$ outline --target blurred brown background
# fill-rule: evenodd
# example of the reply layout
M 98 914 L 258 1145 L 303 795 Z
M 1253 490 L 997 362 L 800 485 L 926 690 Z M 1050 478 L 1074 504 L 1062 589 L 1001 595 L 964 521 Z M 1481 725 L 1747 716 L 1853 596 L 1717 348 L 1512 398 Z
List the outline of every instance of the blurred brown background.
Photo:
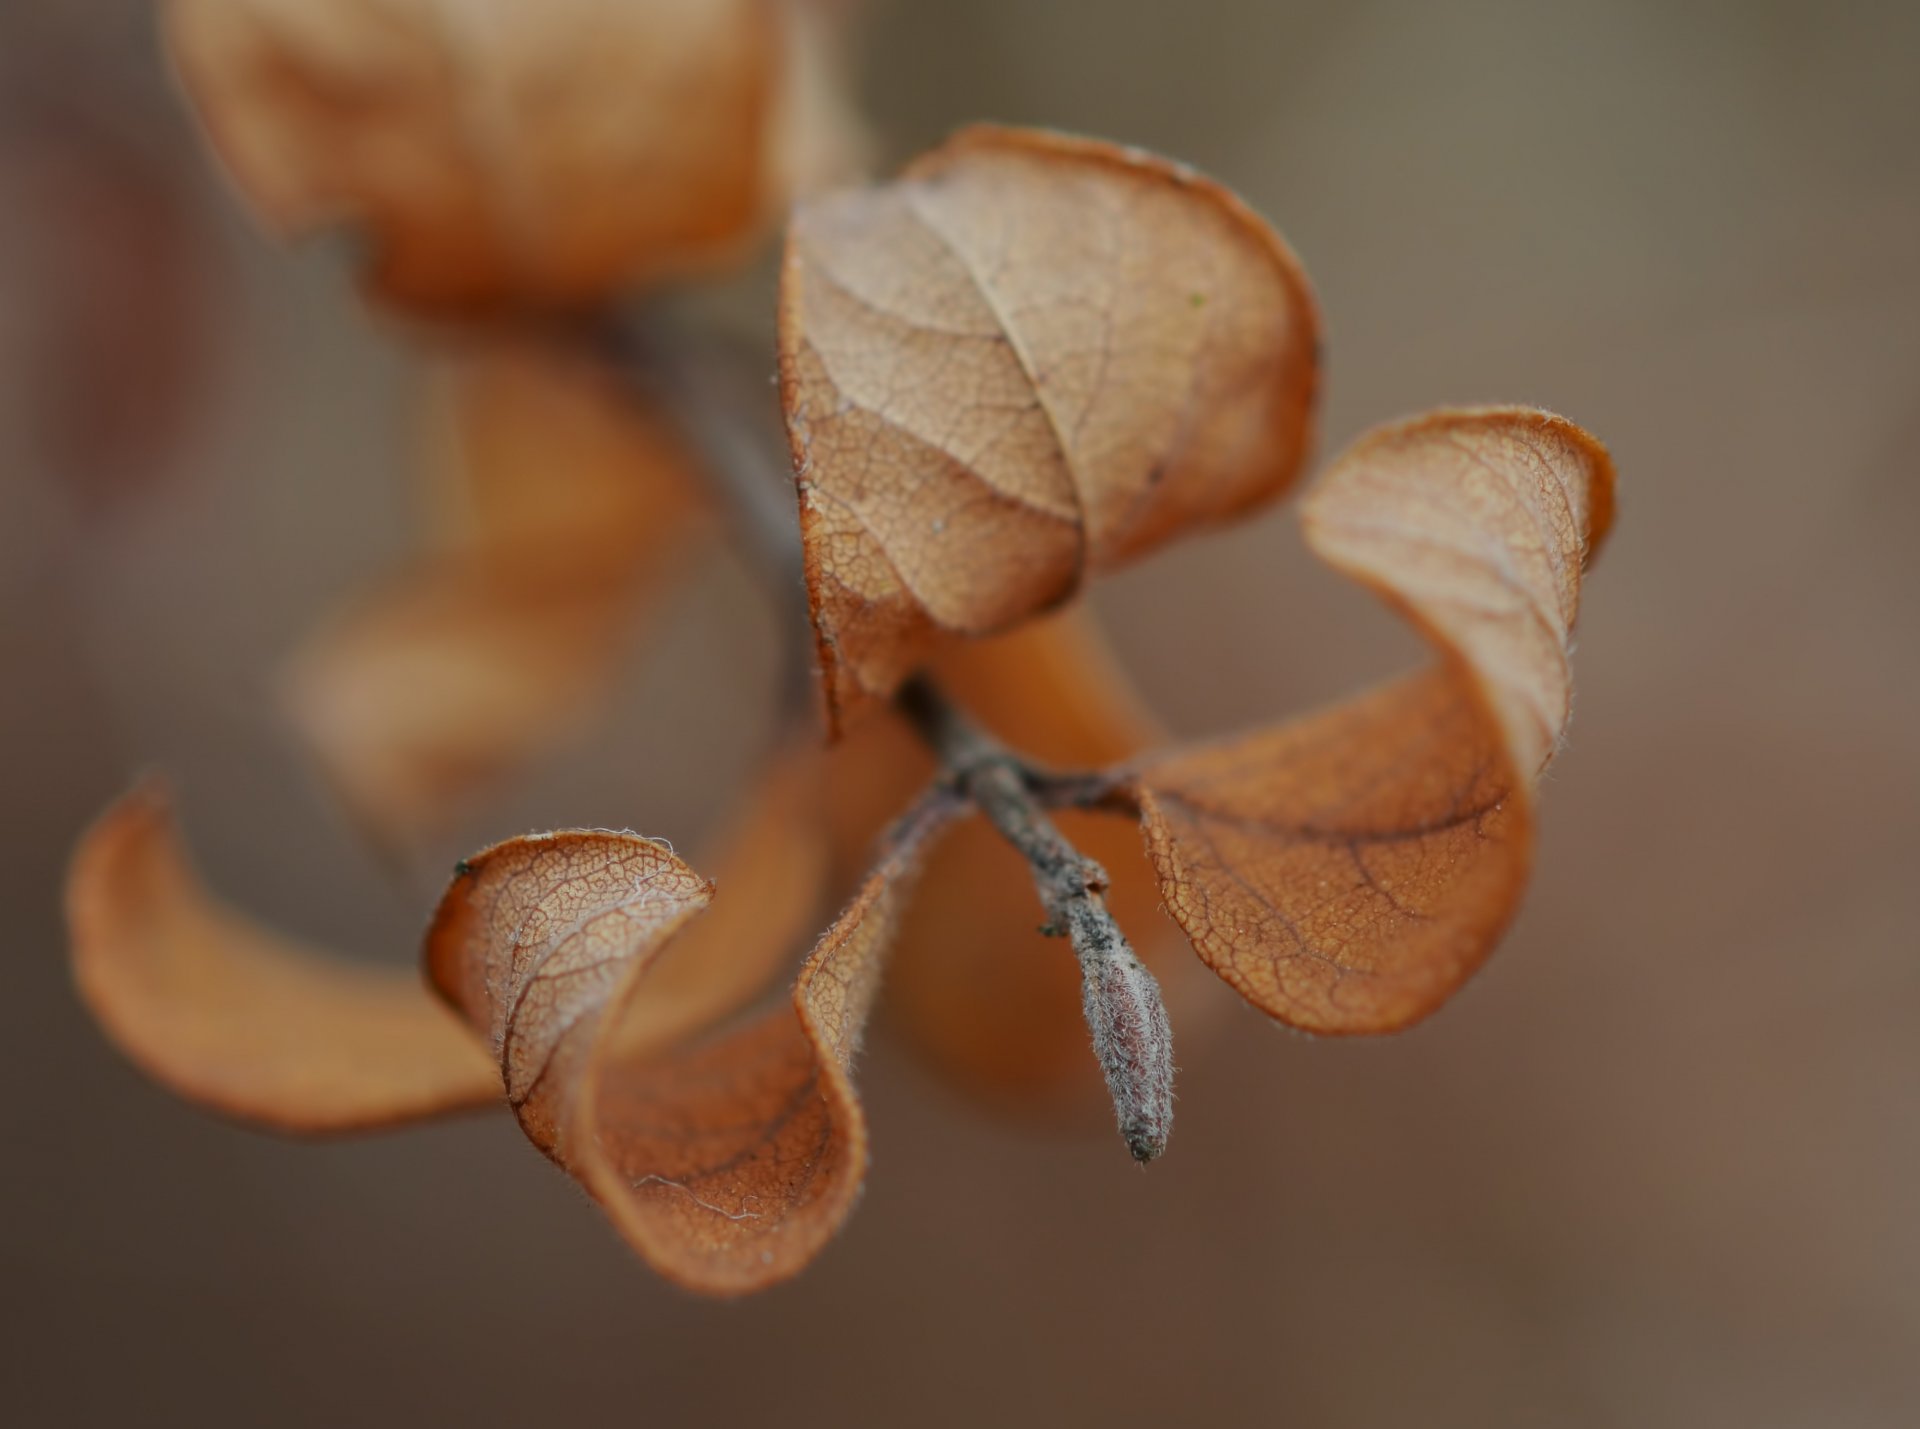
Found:
M 335 252 L 271 250 L 223 192 L 168 84 L 142 3 L 36 6 L 0 7 L 0 755 L 14 977 L 0 1004 L 9 1091 L 0 1114 L 0 1383 L 10 1424 L 726 1423 L 1880 1426 L 1920 1422 L 1920 657 L 1920 85 L 1920 7 L 1755 3 L 1559 6 L 981 1 L 874 5 L 861 82 L 893 160 L 973 117 L 1052 124 L 1156 147 L 1221 176 L 1283 227 L 1315 277 L 1332 339 L 1325 450 L 1376 420 L 1442 401 L 1533 400 L 1569 413 L 1611 443 L 1624 480 L 1621 524 L 1587 591 L 1572 746 L 1551 777 L 1539 877 L 1515 932 L 1468 995 L 1395 1042 L 1311 1043 L 1229 1005 L 1183 1041 L 1180 1126 L 1167 1161 L 1135 1173 L 1096 1107 L 1070 1135 L 994 1123 L 941 1088 L 882 1033 L 864 1065 L 878 1156 L 866 1199 L 843 1238 L 797 1283 L 745 1304 L 699 1303 L 657 1282 L 504 1119 L 313 1148 L 225 1127 L 146 1085 L 104 1044 L 67 989 L 56 889 L 71 838 L 139 766 L 166 766 L 211 882 L 287 929 L 401 964 L 410 958 L 434 879 L 395 876 L 352 839 L 279 722 L 268 694 L 275 663 L 341 591 L 399 558 L 413 533 L 411 373 L 346 295 Z M 1177 728 L 1198 733 L 1264 719 L 1390 670 L 1413 651 L 1389 619 L 1307 563 L 1285 511 L 1228 537 L 1186 545 L 1113 583 L 1098 600 L 1136 674 Z M 470 831 L 470 843 L 532 825 L 606 823 L 697 835 L 753 742 L 774 638 L 741 572 L 723 567 L 685 593 L 633 664 L 616 723 Z

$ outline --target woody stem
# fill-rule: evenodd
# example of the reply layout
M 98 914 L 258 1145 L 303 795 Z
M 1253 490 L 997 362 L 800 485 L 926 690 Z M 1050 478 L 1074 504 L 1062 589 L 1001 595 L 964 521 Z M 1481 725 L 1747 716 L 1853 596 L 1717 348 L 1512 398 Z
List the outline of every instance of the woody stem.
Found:
M 1137 957 L 1106 905 L 1107 874 L 1099 864 L 1077 851 L 1048 816 L 1032 770 L 970 721 L 923 674 L 908 681 L 896 696 L 895 705 L 938 755 L 946 775 L 1027 863 L 1048 922 L 1043 933 L 1068 937 L 1082 968 L 1083 1007 L 1123 1137 L 1136 1160 L 1145 1163 L 1163 1153 L 1171 1129 L 1173 1068 L 1170 1025 L 1156 981 Z
M 1082 968 L 1083 1006 L 1123 1139 L 1142 1164 L 1162 1154 L 1171 1128 L 1173 1070 L 1170 1027 L 1156 981 L 1135 954 L 1106 905 L 1107 874 L 1073 847 L 1046 813 L 1056 807 L 1132 809 L 1126 781 L 1098 771 L 1053 771 L 1026 759 L 978 727 L 924 672 L 903 684 L 893 703 L 940 761 L 939 786 L 970 802 L 1027 863 L 1048 922 L 1042 931 L 1069 939 Z M 602 338 L 603 350 L 635 386 L 672 414 L 729 508 L 738 535 L 779 606 L 799 625 L 807 621 L 804 578 L 787 461 L 768 401 L 742 376 L 753 369 L 744 352 L 717 342 L 710 333 L 658 320 L 612 324 Z M 806 679 L 804 660 L 789 667 Z

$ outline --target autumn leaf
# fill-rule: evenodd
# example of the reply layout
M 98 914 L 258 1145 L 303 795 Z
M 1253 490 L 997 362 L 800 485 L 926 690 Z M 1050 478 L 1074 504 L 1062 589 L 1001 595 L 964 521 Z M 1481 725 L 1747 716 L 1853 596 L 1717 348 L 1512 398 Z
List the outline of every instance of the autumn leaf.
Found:
M 756 1290 L 798 1272 L 837 1230 L 857 1197 L 867 1166 L 867 1129 L 850 1074 L 919 847 L 947 814 L 931 805 L 915 829 L 902 831 L 854 899 L 803 963 L 791 1002 L 715 1035 L 666 1047 L 623 1033 L 622 1021 L 646 1010 L 652 979 L 682 937 L 697 938 L 711 887 L 667 848 L 636 835 L 578 830 L 511 840 L 468 860 L 443 900 L 428 937 L 428 974 L 494 1051 L 513 1108 L 529 1138 L 584 1183 L 635 1249 L 662 1273 L 692 1289 L 721 1295 Z M 680 953 L 685 967 L 701 967 L 730 952 L 709 942 Z M 747 932 L 765 945 L 767 927 Z
M 808 202 L 791 225 L 780 295 L 779 373 L 799 499 L 805 582 L 836 745 L 792 741 L 772 761 L 713 884 L 660 840 L 581 828 L 507 839 L 459 863 L 425 938 L 426 989 L 289 945 L 221 908 L 190 874 L 155 793 L 120 804 L 81 842 L 69 887 L 75 970 L 85 997 L 127 1052 L 189 1098 L 285 1130 L 366 1128 L 503 1099 L 532 1143 L 586 1187 L 636 1252 L 677 1283 L 713 1295 L 752 1292 L 798 1272 L 843 1223 L 865 1180 L 869 1133 L 851 1075 L 891 946 L 900 941 L 899 1016 L 939 1065 L 997 1101 L 1032 1107 L 1089 1081 L 1088 1032 L 1127 1147 L 1143 1163 L 1167 1148 L 1175 1065 L 1164 997 L 1113 912 L 1151 937 L 1160 901 L 1210 967 L 1271 1016 L 1319 1033 L 1390 1032 L 1437 1008 L 1481 963 L 1519 904 L 1532 854 L 1535 781 L 1565 737 L 1580 577 L 1611 521 L 1612 465 L 1598 442 L 1564 419 L 1521 407 L 1438 412 L 1368 433 L 1326 471 L 1304 508 L 1309 546 L 1407 616 L 1437 650 L 1430 668 L 1278 729 L 1142 755 L 1158 735 L 1073 601 L 1092 577 L 1285 494 L 1312 444 L 1319 319 L 1300 267 L 1276 234 L 1217 184 L 1141 152 L 1042 132 L 970 129 L 887 184 Z M 737 242 L 773 193 L 814 185 L 855 145 L 820 31 L 747 0 L 577 0 L 509 12 L 466 0 L 171 0 L 174 47 L 213 133 L 257 205 L 284 225 L 347 223 L 369 238 L 373 290 L 415 313 L 583 305 Z M 433 549 L 303 651 L 288 682 L 295 714 L 353 806 L 386 834 L 420 832 L 594 710 L 630 613 L 682 545 L 697 504 L 679 442 L 587 355 L 514 344 L 469 357 L 447 401 L 450 466 Z M 669 383 L 685 440 L 750 467 L 747 407 L 696 380 Z M 833 897 L 852 891 L 783 999 L 768 1000 Z M 772 566 L 776 522 L 742 522 Z
M 1139 765 L 1137 796 L 1167 907 L 1211 967 L 1265 1013 L 1315 1033 L 1362 1033 L 1398 1030 L 1435 1010 L 1480 966 L 1517 908 L 1531 866 L 1535 780 L 1563 739 L 1572 700 L 1568 659 L 1582 573 L 1611 524 L 1613 469 L 1604 447 L 1569 421 L 1527 408 L 1441 411 L 1367 433 L 1325 471 L 1303 507 L 1307 542 L 1325 561 L 1376 591 L 1424 632 L 1440 654 L 1434 667 L 1288 727 L 1154 756 Z
M 837 719 L 864 699 L 889 695 L 945 635 L 999 632 L 1067 600 L 1091 575 L 1141 555 L 1198 526 L 1230 520 L 1286 491 L 1308 450 L 1317 377 L 1317 311 L 1297 262 L 1279 238 L 1228 191 L 1180 167 L 1130 149 L 1034 131 L 976 128 L 920 159 L 892 184 L 825 197 L 802 207 L 791 224 L 780 299 L 780 380 L 799 487 L 809 593 L 830 710 Z
M 850 1075 L 900 909 L 922 854 L 959 805 L 950 799 L 923 801 L 895 831 L 849 905 L 803 963 L 790 1001 L 751 1011 L 815 927 L 831 867 L 825 824 L 827 751 L 805 738 L 774 756 L 710 883 L 661 843 L 630 833 L 572 829 L 508 840 L 462 862 L 429 929 L 424 962 L 431 985 L 299 947 L 219 906 L 188 869 L 157 785 L 140 788 L 107 813 L 75 851 L 68 900 L 76 982 L 104 1029 L 149 1074 L 187 1099 L 274 1130 L 309 1133 L 375 1129 L 505 1100 L 529 1138 L 592 1191 L 636 1250 L 669 1277 L 706 1294 L 744 1293 L 796 1273 L 835 1232 L 856 1198 L 866 1170 L 866 1124 Z
M 448 365 L 437 397 L 439 452 L 438 548 L 361 595 L 307 641 L 289 664 L 282 690 L 285 709 L 350 809 L 383 842 L 405 842 L 447 826 L 482 792 L 585 727 L 607 700 L 610 683 L 638 616 L 685 562 L 701 514 L 696 481 L 675 436 L 594 362 L 559 350 L 520 344 L 481 345 Z
M 84 836 L 70 867 L 66 898 L 76 983 L 89 1008 L 121 1049 L 151 1077 L 193 1102 L 285 1132 L 329 1133 L 378 1128 L 499 1101 L 500 1079 L 481 1049 L 413 975 L 356 965 L 295 944 L 224 906 L 205 890 L 187 861 L 161 785 L 150 780 L 114 804 Z
M 786 166 L 768 153 L 783 65 L 781 22 L 764 0 L 547 0 L 537 5 L 498 5 L 466 0 L 168 0 L 164 13 L 172 57 L 212 142 L 261 220 L 284 235 L 344 224 L 366 241 L 368 289 L 389 305 L 435 314 L 585 305 L 622 288 L 713 263 L 732 254 L 786 194 L 766 192 L 766 179 Z

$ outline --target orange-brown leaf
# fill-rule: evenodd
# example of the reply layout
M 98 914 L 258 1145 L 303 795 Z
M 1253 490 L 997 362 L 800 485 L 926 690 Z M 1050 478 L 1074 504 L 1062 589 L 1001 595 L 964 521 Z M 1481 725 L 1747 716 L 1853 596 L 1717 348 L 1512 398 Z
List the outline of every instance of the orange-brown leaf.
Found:
M 859 1192 L 867 1161 L 866 1123 L 849 1076 L 918 839 L 881 865 L 804 964 L 791 1003 L 705 1040 L 668 1046 L 620 1035 L 624 1018 L 647 1001 L 651 978 L 710 901 L 711 887 L 665 847 L 631 834 L 572 831 L 508 841 L 471 859 L 446 894 L 428 937 L 429 976 L 495 1050 L 511 1102 L 528 1136 L 587 1185 L 637 1251 L 664 1274 L 693 1289 L 724 1295 L 757 1289 L 797 1272 L 837 1229 Z M 732 895 L 749 901 L 758 890 L 747 886 Z
M 600 709 L 636 616 L 681 565 L 698 515 L 696 483 L 673 436 L 590 363 L 548 350 L 501 346 L 481 350 L 453 367 L 439 404 L 444 415 L 443 547 L 364 594 L 308 641 L 290 664 L 283 689 L 285 708 L 349 807 L 382 840 L 403 840 L 442 828 L 466 810 L 474 796 L 575 734 Z
M 779 26 L 762 0 L 544 0 L 539 4 L 485 4 L 475 0 L 168 0 L 166 19 L 171 52 L 213 143 L 263 221 L 289 234 L 344 223 L 363 236 L 370 251 L 366 284 L 384 302 L 433 313 L 588 304 L 623 286 L 711 262 L 735 249 L 767 211 L 768 121 L 781 63 Z
M 1303 517 L 1310 546 L 1332 565 L 1377 591 L 1429 635 L 1441 657 L 1432 669 L 1281 729 L 1158 756 L 1141 766 L 1138 797 L 1167 906 L 1206 962 L 1264 1012 L 1319 1033 L 1387 1032 L 1417 1021 L 1446 1000 L 1482 963 L 1519 904 L 1532 856 L 1535 781 L 1563 737 L 1572 699 L 1568 659 L 1582 573 L 1611 522 L 1613 469 L 1602 446 L 1577 426 L 1546 413 L 1516 408 L 1440 412 L 1368 433 L 1326 471 L 1307 500 Z
M 831 711 L 891 692 L 943 635 L 999 632 L 1066 600 L 1091 574 L 1142 554 L 1199 525 L 1226 520 L 1278 495 L 1293 481 L 1309 443 L 1317 367 L 1317 313 L 1299 265 L 1279 238 L 1229 192 L 1187 170 L 1133 150 L 1033 131 L 971 129 L 914 164 L 893 184 L 828 197 L 801 208 L 790 230 L 781 294 L 781 386 L 798 475 L 810 598 Z
M 292 943 L 225 907 L 206 892 L 188 863 L 159 784 L 148 782 L 114 804 L 84 836 L 71 864 L 66 897 L 74 971 L 82 997 L 119 1047 L 150 1076 L 190 1100 L 275 1129 L 305 1133 L 341 1132 L 385 1126 L 499 1101 L 499 1077 L 478 1043 L 430 994 L 417 975 L 356 966 Z

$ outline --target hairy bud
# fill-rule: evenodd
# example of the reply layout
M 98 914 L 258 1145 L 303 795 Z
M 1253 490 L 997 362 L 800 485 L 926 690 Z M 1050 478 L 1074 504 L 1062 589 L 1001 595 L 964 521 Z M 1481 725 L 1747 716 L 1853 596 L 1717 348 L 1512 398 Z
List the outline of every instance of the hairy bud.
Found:
M 1172 1130 L 1174 1069 L 1170 1025 L 1156 980 L 1135 954 L 1103 907 L 1096 902 L 1073 907 L 1069 930 L 1082 970 L 1084 1012 L 1093 1037 L 1094 1050 L 1112 1098 L 1120 1131 L 1135 1159 L 1143 1164 L 1163 1154 Z

